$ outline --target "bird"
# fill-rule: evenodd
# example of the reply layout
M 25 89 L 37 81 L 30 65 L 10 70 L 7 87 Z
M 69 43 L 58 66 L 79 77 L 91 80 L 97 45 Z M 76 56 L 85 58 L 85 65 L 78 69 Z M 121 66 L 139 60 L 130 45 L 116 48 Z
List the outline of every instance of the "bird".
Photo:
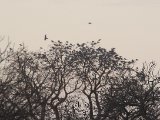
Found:
M 45 33 L 44 40 L 47 40 L 48 38 L 46 34 Z
M 88 24 L 92 24 L 90 21 Z

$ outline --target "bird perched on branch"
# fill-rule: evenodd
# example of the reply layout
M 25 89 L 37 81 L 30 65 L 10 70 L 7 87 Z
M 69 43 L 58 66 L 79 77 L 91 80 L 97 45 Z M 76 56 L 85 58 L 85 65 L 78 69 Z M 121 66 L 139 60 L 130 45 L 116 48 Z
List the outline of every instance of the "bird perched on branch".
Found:
M 47 40 L 48 38 L 46 34 L 45 33 L 44 40 Z

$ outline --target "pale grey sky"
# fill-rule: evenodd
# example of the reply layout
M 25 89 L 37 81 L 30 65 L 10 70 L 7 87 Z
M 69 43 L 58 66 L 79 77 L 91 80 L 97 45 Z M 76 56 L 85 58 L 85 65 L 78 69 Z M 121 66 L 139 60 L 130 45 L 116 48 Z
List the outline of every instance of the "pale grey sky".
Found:
M 0 35 L 9 36 L 11 41 L 17 44 L 24 42 L 29 48 L 33 49 L 37 49 L 41 46 L 47 46 L 49 39 L 46 43 L 43 39 L 45 34 L 47 34 L 50 40 L 56 40 L 69 41 L 74 43 L 79 42 L 93 41 L 94 40 L 102 39 L 101 44 L 104 47 L 108 49 L 115 47 L 118 53 L 124 57 L 136 59 L 137 58 L 142 61 L 146 61 L 155 60 L 158 62 L 160 61 L 160 46 L 159 48 L 160 40 L 160 0 L 0 0 Z M 87 24 L 92 21 L 91 25 Z

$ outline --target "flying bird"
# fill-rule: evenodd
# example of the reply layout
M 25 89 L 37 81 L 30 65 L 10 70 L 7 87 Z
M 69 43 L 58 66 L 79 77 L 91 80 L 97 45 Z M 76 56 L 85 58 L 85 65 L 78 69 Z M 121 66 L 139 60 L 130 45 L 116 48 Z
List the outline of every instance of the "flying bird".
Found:
M 44 40 L 47 40 L 48 38 L 46 34 L 44 37 Z

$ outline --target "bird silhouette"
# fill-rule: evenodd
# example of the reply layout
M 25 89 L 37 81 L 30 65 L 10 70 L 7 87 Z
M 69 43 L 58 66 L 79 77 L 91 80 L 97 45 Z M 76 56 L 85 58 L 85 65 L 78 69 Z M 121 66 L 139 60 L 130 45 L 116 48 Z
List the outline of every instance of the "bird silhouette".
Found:
M 48 38 L 46 34 L 44 37 L 44 40 L 47 40 Z

